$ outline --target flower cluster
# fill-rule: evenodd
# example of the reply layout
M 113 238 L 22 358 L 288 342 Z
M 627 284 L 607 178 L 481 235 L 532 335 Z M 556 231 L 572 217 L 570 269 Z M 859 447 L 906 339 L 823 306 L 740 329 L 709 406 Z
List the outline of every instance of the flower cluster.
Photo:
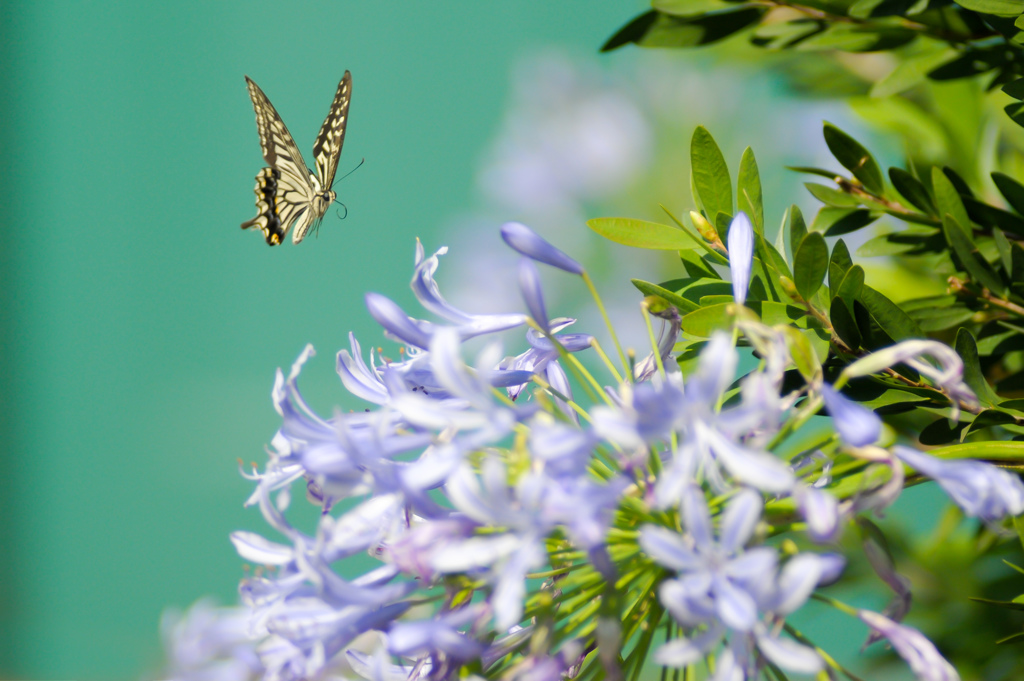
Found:
M 741 212 L 727 236 L 735 302 L 733 331 L 718 331 L 706 342 L 695 371 L 684 377 L 672 355 L 680 330 L 678 312 L 649 300 L 641 307 L 653 347 L 639 362 L 619 348 L 615 365 L 592 335 L 567 332 L 576 320 L 549 317 L 535 262 L 590 281 L 584 267 L 519 223 L 505 224 L 501 236 L 521 256 L 518 281 L 527 314 L 471 314 L 455 308 L 441 294 L 434 277 L 444 248 L 429 256 L 417 242 L 412 292 L 435 322 L 412 317 L 384 295 L 369 293 L 365 303 L 387 338 L 403 346 L 396 361 L 377 349 L 365 354 L 354 336 L 336 360 L 344 388 L 374 407 L 324 418 L 308 407 L 297 387 L 298 374 L 314 350 L 307 346 L 287 376 L 278 371 L 272 398 L 282 420 L 264 468 L 246 473 L 256 486 L 250 499 L 282 541 L 237 531 L 231 539 L 242 558 L 264 568 L 241 584 L 248 645 L 239 641 L 236 609 L 228 622 L 178 623 L 176 678 L 293 680 L 336 673 L 373 679 L 446 679 L 466 675 L 550 681 L 601 672 L 615 680 L 638 671 L 650 650 L 656 663 L 672 667 L 705 666 L 714 681 L 752 680 L 768 665 L 796 673 L 816 673 L 836 663 L 786 626 L 786 618 L 805 604 L 815 590 L 841 578 L 845 560 L 829 550 L 803 551 L 775 540 L 784 531 L 799 532 L 818 545 L 834 542 L 855 513 L 889 506 L 902 489 L 907 467 L 936 480 L 966 512 L 990 522 L 1024 510 L 1024 486 L 1015 476 L 980 462 L 942 460 L 904 446 L 882 446 L 883 427 L 877 415 L 842 395 L 845 382 L 901 363 L 912 363 L 957 403 L 973 398 L 955 354 L 937 343 L 911 341 L 866 357 L 829 385 L 820 370 L 793 359 L 804 346 L 792 328 L 765 326 L 745 305 L 754 250 L 751 223 Z M 878 613 L 852 613 L 889 641 L 921 679 L 953 679 L 956 673 L 922 634 Z M 835 427 L 809 451 L 786 454 L 785 442 L 824 407 Z M 310 533 L 288 520 L 292 488 L 298 482 L 323 513 Z M 513 333 L 525 340 L 521 354 L 507 355 L 497 337 Z M 737 380 L 744 347 L 751 348 L 758 364 Z M 840 458 L 846 464 L 842 486 L 830 474 Z M 604 369 L 595 377 L 580 358 L 586 354 Z M 368 553 L 377 565 L 353 575 Z M 651 317 L 662 320 L 661 337 L 656 339 Z M 194 635 L 203 627 L 221 637 Z M 803 381 L 789 380 L 799 365 Z

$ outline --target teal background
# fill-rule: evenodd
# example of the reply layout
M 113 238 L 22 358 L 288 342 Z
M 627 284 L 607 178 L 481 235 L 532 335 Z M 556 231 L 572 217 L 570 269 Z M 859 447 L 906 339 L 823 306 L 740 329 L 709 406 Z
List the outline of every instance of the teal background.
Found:
M 472 204 L 477 156 L 499 123 L 512 62 L 535 47 L 553 45 L 591 56 L 607 35 L 644 6 L 641 2 L 570 0 L 505 3 L 206 2 L 8 2 L 0 3 L 0 142 L 3 152 L 4 245 L 0 252 L 2 348 L 0 516 L 0 679 L 130 679 L 159 666 L 158 615 L 169 605 L 182 607 L 209 593 L 230 604 L 243 571 L 226 535 L 235 528 L 263 528 L 257 512 L 241 508 L 251 486 L 238 476 L 236 459 L 260 460 L 278 421 L 269 400 L 275 366 L 287 367 L 308 341 L 320 350 L 302 384 L 314 407 L 327 411 L 341 399 L 332 358 L 350 330 L 377 339 L 361 301 L 364 289 L 383 291 L 406 304 L 415 235 L 432 247 L 446 217 Z M 346 67 L 354 76 L 350 124 L 339 175 L 366 158 L 365 165 L 337 186 L 350 216 L 327 215 L 318 239 L 272 249 L 237 225 L 253 215 L 253 176 L 263 166 L 243 74 L 253 77 L 273 101 L 306 154 Z

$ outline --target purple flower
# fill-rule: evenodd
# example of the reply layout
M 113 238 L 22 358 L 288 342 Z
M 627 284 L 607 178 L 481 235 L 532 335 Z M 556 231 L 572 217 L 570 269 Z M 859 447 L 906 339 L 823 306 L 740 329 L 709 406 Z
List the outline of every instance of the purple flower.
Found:
M 248 610 L 240 607 L 215 607 L 210 601 L 202 600 L 190 607 L 187 612 L 168 611 L 162 616 L 161 625 L 168 666 L 162 678 L 175 681 L 247 681 L 257 676 L 263 669 L 255 650 L 259 640 L 251 635 L 249 623 L 250 617 Z
M 428 656 L 435 657 L 441 654 L 457 662 L 465 662 L 480 657 L 485 648 L 483 644 L 460 631 L 481 619 L 484 612 L 480 606 L 470 606 L 459 610 L 444 613 L 432 619 L 410 622 L 395 623 L 388 632 L 388 651 L 395 655 L 406 656 Z
M 859 610 L 857 616 L 876 632 L 889 641 L 895 651 L 906 661 L 917 678 L 922 681 L 959 681 L 960 677 L 955 669 L 939 652 L 932 643 L 919 631 L 908 626 L 898 624 L 880 614 L 865 610 Z
M 535 260 L 552 266 L 572 274 L 582 275 L 585 269 L 577 262 L 566 254 L 549 243 L 528 227 L 518 222 L 507 222 L 501 228 L 501 234 L 506 244 L 521 254 Z
M 820 391 L 826 407 L 839 434 L 846 443 L 854 447 L 860 447 L 870 445 L 877 441 L 881 433 L 882 421 L 874 412 L 859 404 L 850 400 L 826 384 L 822 384 Z
M 518 266 L 518 277 L 520 289 L 530 314 L 534 321 L 544 332 L 549 332 L 549 320 L 544 302 L 539 273 L 536 267 L 530 259 L 522 258 Z
M 750 220 L 744 212 L 740 211 L 733 219 L 729 226 L 727 238 L 727 246 L 729 257 L 729 264 L 734 298 L 737 304 L 744 305 L 751 279 L 754 250 L 754 233 Z
M 949 461 L 930 456 L 907 447 L 897 446 L 893 450 L 897 457 L 920 473 L 935 480 L 946 492 L 968 515 L 978 517 L 987 522 L 995 521 L 1007 516 L 1015 516 L 1024 512 L 1024 485 L 1018 476 L 987 463 L 978 461 Z

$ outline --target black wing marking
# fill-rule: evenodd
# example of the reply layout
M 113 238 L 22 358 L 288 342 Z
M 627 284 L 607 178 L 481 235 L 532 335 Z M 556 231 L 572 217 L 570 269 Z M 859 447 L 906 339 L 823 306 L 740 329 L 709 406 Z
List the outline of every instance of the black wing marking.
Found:
M 334 179 L 344 140 L 351 94 L 351 74 L 347 69 L 339 84 L 328 115 L 322 125 L 313 147 L 314 160 L 318 176 L 324 190 L 330 189 Z

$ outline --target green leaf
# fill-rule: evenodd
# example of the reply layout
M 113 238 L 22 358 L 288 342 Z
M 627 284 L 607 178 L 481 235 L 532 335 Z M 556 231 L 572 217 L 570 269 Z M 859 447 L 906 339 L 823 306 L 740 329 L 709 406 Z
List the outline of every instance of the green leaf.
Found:
M 846 273 L 853 264 L 848 248 L 843 239 L 838 239 L 832 250 L 829 264 L 828 275 L 828 283 L 831 290 L 835 291 L 838 287 Z
M 890 50 L 910 42 L 916 36 L 915 32 L 902 28 L 877 24 L 855 25 L 846 25 L 834 23 L 823 31 L 814 35 L 799 43 L 795 48 L 802 51 L 823 50 L 840 50 L 850 52 L 864 52 Z
M 901 254 L 914 250 L 918 245 L 907 240 L 902 233 L 895 233 L 893 234 L 886 234 L 871 238 L 859 247 L 857 251 L 858 255 L 862 257 L 875 257 Z
M 991 176 L 997 188 L 1006 200 L 1009 205 L 1019 214 L 1024 215 L 1024 186 L 1009 176 L 1000 172 L 993 172 Z
M 797 290 L 805 301 L 811 301 L 814 295 L 820 287 L 828 268 L 829 256 L 828 248 L 823 236 L 817 232 L 811 232 L 806 234 L 800 243 L 794 258 L 794 282 Z
M 963 203 L 971 220 L 980 225 L 1000 228 L 1018 235 L 1024 235 L 1024 218 L 1012 213 L 967 196 L 962 196 Z
M 964 363 L 963 381 L 970 387 L 981 402 L 990 406 L 998 404 L 1000 400 L 998 396 L 986 380 L 982 371 L 975 338 L 968 329 L 961 327 L 957 333 L 954 348 Z
M 809 190 L 812 195 L 820 201 L 830 206 L 847 208 L 859 206 L 861 203 L 860 199 L 840 190 L 824 185 L 816 183 L 805 183 L 805 187 Z
M 829 170 L 814 167 L 802 166 L 785 166 L 786 169 L 792 171 L 816 175 L 827 178 L 834 181 L 839 177 L 841 177 L 840 174 Z
M 692 250 L 683 250 L 679 252 L 681 262 L 689 277 L 696 279 L 704 277 L 712 279 L 722 279 L 718 273 L 704 258 L 700 253 Z
M 981 255 L 971 237 L 956 221 L 948 212 L 943 218 L 944 234 L 951 248 L 963 266 L 975 282 L 994 292 L 1003 293 L 1005 288 L 999 278 L 988 263 Z
M 624 245 L 639 248 L 659 250 L 685 250 L 700 247 L 695 239 L 682 230 L 663 224 L 628 218 L 595 218 L 587 221 L 587 226 L 597 233 L 614 242 Z
M 890 180 L 898 193 L 916 208 L 930 215 L 937 215 L 936 207 L 923 183 L 910 173 L 900 168 L 893 167 L 888 170 Z
M 808 232 L 805 222 L 799 207 L 794 204 L 790 207 L 789 214 L 789 224 L 788 228 L 791 259 L 795 257 L 796 249 L 801 243 Z
M 764 215 L 762 195 L 762 190 L 757 163 L 751 148 L 747 147 L 743 152 L 739 168 L 737 188 L 737 202 L 740 210 L 747 212 L 751 219 L 756 233 L 762 235 L 764 231 Z
M 637 279 L 631 279 L 631 282 L 639 291 L 648 296 L 653 295 L 659 296 L 680 310 L 681 315 L 697 310 L 700 306 L 671 291 L 652 283 Z
M 852 350 L 857 350 L 862 344 L 861 336 L 854 318 L 841 298 L 835 297 L 831 302 L 829 315 L 833 330 L 846 346 Z
M 797 369 L 806 382 L 811 382 L 821 375 L 821 364 L 809 338 L 798 330 L 787 326 L 783 331 L 786 337 L 787 345 L 790 351 L 790 355 Z
M 1012 97 L 1019 100 L 1024 100 L 1024 78 L 1019 78 L 1005 84 L 1001 88 L 1003 92 Z
M 932 184 L 940 215 L 950 214 L 961 228 L 970 228 L 970 220 L 966 209 L 959 193 L 950 179 L 939 167 L 933 167 L 931 172 Z
M 679 16 L 694 16 L 710 12 L 735 10 L 737 3 L 723 0 L 653 0 L 652 5 L 653 9 L 663 13 Z
M 885 188 L 881 172 L 877 163 L 868 151 L 854 139 L 838 128 L 827 121 L 824 125 L 824 135 L 826 143 L 836 160 L 854 175 L 868 190 L 877 195 L 883 195 Z
M 827 236 L 838 236 L 859 230 L 877 220 L 880 215 L 867 209 L 859 208 L 855 209 L 845 208 L 823 207 L 816 215 L 811 227 L 812 230 L 823 232 Z
M 935 332 L 960 326 L 974 316 L 974 311 L 962 305 L 938 306 L 907 311 L 910 317 L 926 332 Z
M 956 0 L 956 4 L 967 9 L 985 14 L 1005 16 L 1016 16 L 1024 12 L 1024 0 Z
M 993 231 L 993 239 L 999 253 L 1000 261 L 1004 271 L 1009 275 L 1012 271 L 1012 252 L 1010 243 L 1001 229 L 995 228 Z
M 707 218 L 714 224 L 718 213 L 733 214 L 732 185 L 725 158 L 710 133 L 702 125 L 695 129 L 691 142 L 691 169 L 693 181 Z
M 853 265 L 847 272 L 839 286 L 833 293 L 833 295 L 839 297 L 852 306 L 853 301 L 859 298 L 864 286 L 865 278 L 865 273 L 863 269 L 860 265 Z
M 899 93 L 924 81 L 928 73 L 955 54 L 957 54 L 949 48 L 902 60 L 896 68 L 873 85 L 870 92 L 871 98 L 882 98 Z
M 697 337 L 708 338 L 716 331 L 730 328 L 735 317 L 727 312 L 736 304 L 729 302 L 702 308 L 683 316 L 681 321 L 683 332 Z
M 868 285 L 864 284 L 858 299 L 864 306 L 881 329 L 886 334 L 894 341 L 900 341 L 912 338 L 922 338 L 926 336 L 917 324 L 898 306 L 886 297 Z
M 769 326 L 783 325 L 807 328 L 810 319 L 805 308 L 780 302 L 764 301 L 761 307 L 761 315 L 762 323 Z
M 635 43 L 641 40 L 661 14 L 655 10 L 650 10 L 641 14 L 630 21 L 618 31 L 601 47 L 600 52 L 606 52 L 611 51 L 630 43 Z

